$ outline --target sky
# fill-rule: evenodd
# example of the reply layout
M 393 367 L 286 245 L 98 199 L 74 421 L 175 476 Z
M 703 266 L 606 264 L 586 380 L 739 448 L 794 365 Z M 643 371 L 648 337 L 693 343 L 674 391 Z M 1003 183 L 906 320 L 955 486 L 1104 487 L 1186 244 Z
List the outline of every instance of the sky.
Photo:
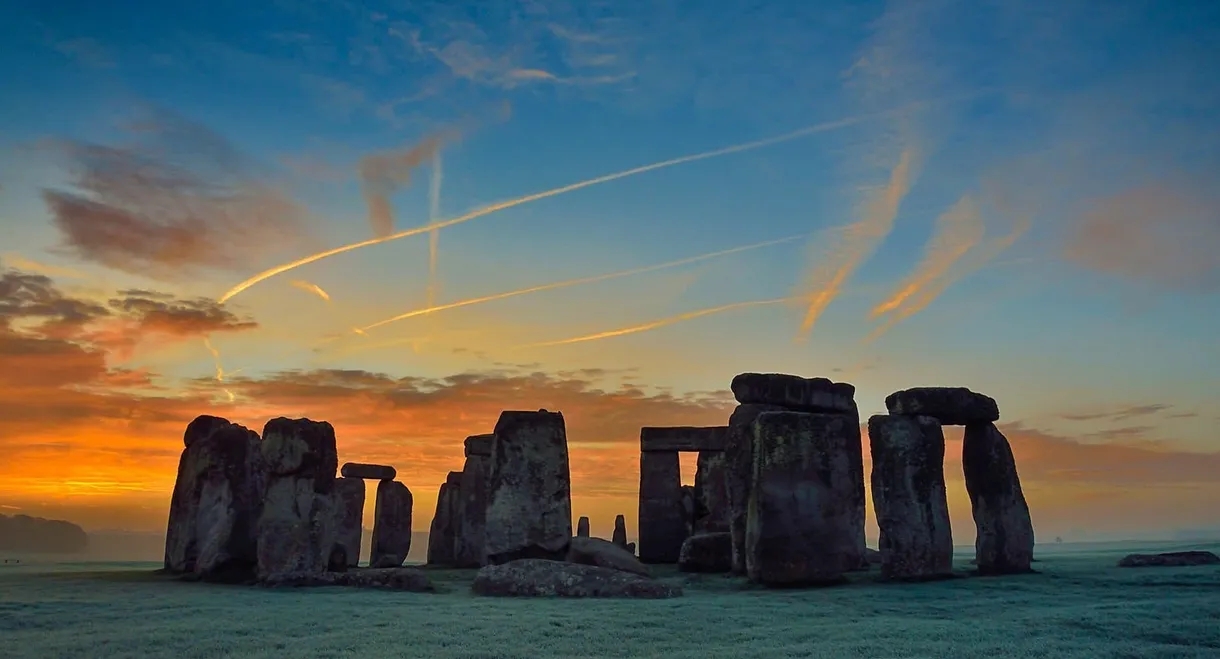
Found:
M 640 3 L 511 0 L 495 3 L 365 2 L 0 2 L 0 452 L 0 512 L 68 519 L 88 528 L 163 532 L 185 425 L 198 414 L 218 415 L 257 430 L 276 415 L 327 420 L 335 426 L 341 460 L 392 464 L 415 495 L 414 528 L 426 531 L 446 472 L 462 468 L 464 437 L 491 431 L 501 409 L 559 409 L 567 419 L 574 511 L 605 536 L 620 512 L 635 535 L 640 426 L 723 425 L 735 404 L 727 386 L 739 371 L 783 372 L 853 382 L 863 419 L 884 412 L 885 395 L 912 386 L 964 386 L 997 398 L 1039 538 L 1083 539 L 1219 527 L 1220 317 L 1220 7 L 1216 3 L 1058 0 Z M 960 469 L 960 428 L 947 428 L 946 474 L 956 543 L 971 544 L 974 534 Z M 684 479 L 693 482 L 694 456 L 684 457 Z

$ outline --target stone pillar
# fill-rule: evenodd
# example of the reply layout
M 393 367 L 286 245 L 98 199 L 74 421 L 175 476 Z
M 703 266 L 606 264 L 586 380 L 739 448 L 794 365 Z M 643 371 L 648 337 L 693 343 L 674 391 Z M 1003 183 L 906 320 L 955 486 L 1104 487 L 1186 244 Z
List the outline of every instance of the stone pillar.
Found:
M 966 486 L 972 505 L 972 512 L 976 527 L 976 564 L 980 574 L 1010 574 L 1030 572 L 1034 543 L 1034 535 L 1029 508 L 1024 497 L 1010 445 L 1002 433 L 991 422 L 981 423 L 976 422 L 965 425 L 962 460 Z
M 353 567 L 359 564 L 362 536 L 362 522 L 366 488 L 364 479 L 356 477 L 342 477 L 335 480 L 336 514 L 336 544 L 343 548 L 346 566 Z
M 411 492 L 402 482 L 383 480 L 378 483 L 375 503 L 374 524 L 371 542 L 370 566 L 375 568 L 398 567 L 402 565 L 409 551 L 411 542 L 413 498 Z
M 429 529 L 429 540 L 426 561 L 428 565 L 453 565 L 455 561 L 454 552 L 455 548 L 453 512 L 454 508 L 453 499 L 460 497 L 459 490 L 460 486 L 446 482 L 439 487 L 436 509 Z
M 334 485 L 338 466 L 334 429 L 329 423 L 300 419 L 291 420 L 283 417 L 269 420 L 264 427 L 260 449 L 268 474 L 267 487 L 258 527 L 258 575 L 266 583 L 319 576 L 326 571 L 335 543 Z
M 694 486 L 695 504 L 695 520 L 694 529 L 696 533 L 728 532 L 729 528 L 729 507 L 726 486 L 725 460 L 723 451 L 699 451 Z
M 625 548 L 627 547 L 627 537 L 625 525 L 625 516 L 620 514 L 616 515 L 614 529 L 612 537 L 613 544 Z
M 729 503 L 729 526 L 732 542 L 732 573 L 745 575 L 746 571 L 745 544 L 748 502 L 753 470 L 753 422 L 761 413 L 783 411 L 787 409 L 776 405 L 756 404 L 739 404 L 730 417 L 726 434 L 725 462 L 726 492 Z
M 679 455 L 677 451 L 661 452 L 641 452 L 638 534 L 638 550 L 640 560 L 645 563 L 677 563 L 682 545 L 686 536 L 684 514 L 682 504 L 682 488 Z
M 579 537 L 590 537 L 590 520 L 586 515 L 579 518 L 577 526 L 577 531 L 576 535 Z
M 480 567 L 483 563 L 484 527 L 487 503 L 487 480 L 492 436 L 468 437 L 465 444 L 466 460 L 460 477 L 460 522 L 455 533 L 455 563 L 460 567 Z

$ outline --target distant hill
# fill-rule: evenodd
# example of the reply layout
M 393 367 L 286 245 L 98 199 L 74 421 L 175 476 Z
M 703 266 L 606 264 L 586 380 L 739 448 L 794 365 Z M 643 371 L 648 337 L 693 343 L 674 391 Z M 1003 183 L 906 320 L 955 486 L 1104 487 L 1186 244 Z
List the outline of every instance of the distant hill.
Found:
M 23 515 L 7 516 L 0 513 L 0 551 L 51 553 L 81 553 L 89 548 L 89 537 L 82 528 L 70 522 L 59 520 L 51 520 Z

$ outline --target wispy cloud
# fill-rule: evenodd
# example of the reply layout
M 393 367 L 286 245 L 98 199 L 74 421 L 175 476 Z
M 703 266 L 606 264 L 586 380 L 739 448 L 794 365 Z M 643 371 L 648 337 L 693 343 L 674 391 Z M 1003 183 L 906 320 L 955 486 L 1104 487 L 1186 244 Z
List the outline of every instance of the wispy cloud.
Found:
M 359 167 L 362 192 L 368 208 L 368 216 L 375 237 L 383 238 L 395 230 L 394 214 L 390 198 L 393 194 L 410 184 L 413 170 L 434 158 L 446 142 L 458 139 L 461 134 L 457 128 L 451 128 L 425 138 L 416 144 L 405 148 L 367 155 L 360 160 Z

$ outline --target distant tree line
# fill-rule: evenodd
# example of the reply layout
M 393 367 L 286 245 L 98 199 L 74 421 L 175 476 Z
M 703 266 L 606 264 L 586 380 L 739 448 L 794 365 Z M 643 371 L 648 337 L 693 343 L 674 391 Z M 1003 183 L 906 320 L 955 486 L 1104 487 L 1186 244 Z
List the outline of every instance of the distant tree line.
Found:
M 82 528 L 70 522 L 59 520 L 51 520 L 23 515 L 7 516 L 0 513 L 0 551 L 62 553 L 73 553 L 85 551 L 88 546 L 88 535 Z

